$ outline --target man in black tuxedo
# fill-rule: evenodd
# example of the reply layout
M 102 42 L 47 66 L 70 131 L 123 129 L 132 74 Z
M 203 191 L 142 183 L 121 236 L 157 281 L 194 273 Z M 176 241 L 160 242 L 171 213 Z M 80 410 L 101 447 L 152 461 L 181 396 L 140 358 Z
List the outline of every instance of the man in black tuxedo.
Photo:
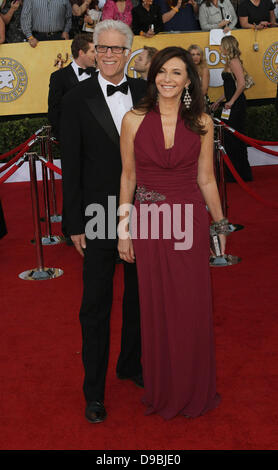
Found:
M 61 104 L 63 96 L 71 89 L 76 86 L 81 82 L 91 77 L 91 75 L 95 70 L 95 51 L 93 41 L 93 35 L 89 33 L 81 33 L 76 35 L 71 44 L 71 49 L 73 60 L 69 65 L 52 73 L 50 77 L 48 101 L 48 119 L 52 127 L 52 131 L 55 137 L 59 139 L 59 125 L 61 110 Z
M 146 85 L 144 81 L 130 78 L 124 75 L 125 67 L 130 57 L 133 35 L 129 27 L 120 21 L 104 20 L 95 26 L 94 39 L 97 63 L 99 72 L 68 93 L 63 100 L 61 123 L 61 137 L 63 184 L 63 191 L 66 225 L 77 250 L 84 257 L 83 274 L 83 296 L 80 315 L 83 342 L 82 355 L 85 372 L 83 389 L 87 404 L 85 412 L 86 418 L 93 423 L 105 420 L 104 393 L 109 351 L 109 327 L 113 288 L 113 278 L 117 253 L 116 227 L 117 223 L 115 213 L 108 215 L 111 204 L 118 208 L 120 186 L 121 164 L 119 137 L 122 117 L 145 93 Z M 123 317 L 121 350 L 117 364 L 117 376 L 121 379 L 130 379 L 138 385 L 143 387 L 141 360 L 140 318 L 136 268 L 134 264 L 124 263 L 124 277 L 125 287 L 123 301 Z M 92 227 L 92 216 L 101 208 L 105 215 L 96 227 Z M 119 403 L 120 397 L 115 401 Z M 105 234 L 101 233 L 104 228 Z

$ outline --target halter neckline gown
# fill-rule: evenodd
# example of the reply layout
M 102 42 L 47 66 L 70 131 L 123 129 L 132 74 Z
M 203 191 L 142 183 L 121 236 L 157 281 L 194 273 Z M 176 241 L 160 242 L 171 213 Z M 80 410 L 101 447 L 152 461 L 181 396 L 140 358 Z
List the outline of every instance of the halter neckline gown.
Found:
M 209 261 L 209 224 L 208 215 L 203 197 L 197 184 L 198 157 L 200 152 L 200 137 L 185 126 L 183 120 L 178 116 L 173 147 L 166 150 L 160 113 L 156 111 L 150 111 L 144 118 L 137 132 L 134 143 L 136 165 L 137 189 L 135 205 L 136 213 L 133 217 L 133 238 L 138 275 L 141 316 L 142 358 L 144 385 L 143 402 L 146 406 L 146 414 L 157 413 L 166 419 L 181 415 L 196 417 L 216 407 L 220 400 L 216 387 L 211 288 Z M 175 205 L 181 208 L 180 227 L 190 227 L 191 212 L 185 212 L 185 204 L 192 206 L 193 216 L 193 241 L 187 240 L 185 249 L 175 249 L 175 243 L 178 239 L 170 218 L 164 227 L 162 210 L 156 228 L 159 228 L 159 236 L 155 238 L 141 236 L 146 228 L 146 221 L 139 212 L 143 207 L 148 208 L 155 203 L 160 210 L 165 203 L 173 215 Z M 162 231 L 172 225 L 170 237 L 165 238 Z

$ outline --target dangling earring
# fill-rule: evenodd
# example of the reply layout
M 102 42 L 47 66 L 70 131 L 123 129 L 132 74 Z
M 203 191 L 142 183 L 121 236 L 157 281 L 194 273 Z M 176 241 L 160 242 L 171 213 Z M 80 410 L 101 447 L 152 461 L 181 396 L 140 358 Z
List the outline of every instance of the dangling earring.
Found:
M 183 101 L 185 105 L 186 109 L 189 109 L 192 101 L 191 95 L 190 97 L 188 86 L 185 87 L 185 92 L 184 96 Z

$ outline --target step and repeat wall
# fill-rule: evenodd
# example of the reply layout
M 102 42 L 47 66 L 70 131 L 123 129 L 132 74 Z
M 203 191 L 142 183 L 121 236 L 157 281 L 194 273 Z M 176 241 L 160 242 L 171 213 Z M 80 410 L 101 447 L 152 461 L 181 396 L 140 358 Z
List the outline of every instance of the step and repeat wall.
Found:
M 70 41 L 57 41 L 41 42 L 34 50 L 28 43 L 0 44 L 0 116 L 42 113 L 47 112 L 47 104 L 50 74 L 61 66 L 69 64 L 71 60 Z M 256 99 L 275 98 L 278 80 L 278 28 L 270 28 L 262 31 L 244 30 L 239 29 L 232 32 L 239 42 L 244 66 L 250 75 L 254 78 L 255 86 L 245 92 L 247 99 Z M 209 96 L 212 102 L 223 94 L 223 89 L 221 75 L 225 63 L 220 54 L 220 45 L 211 44 L 211 35 L 207 32 L 194 32 L 190 33 L 157 34 L 153 39 L 148 39 L 135 35 L 132 50 L 132 54 L 126 70 L 129 76 L 137 76 L 133 69 L 134 58 L 142 49 L 145 44 L 160 49 L 169 46 L 179 46 L 187 48 L 192 44 L 197 44 L 203 48 L 210 71 L 210 79 Z

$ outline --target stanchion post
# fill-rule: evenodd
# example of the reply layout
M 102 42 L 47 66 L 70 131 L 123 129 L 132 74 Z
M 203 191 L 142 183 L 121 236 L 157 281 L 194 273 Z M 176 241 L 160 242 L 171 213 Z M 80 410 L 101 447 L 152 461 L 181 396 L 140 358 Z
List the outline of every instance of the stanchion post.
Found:
M 36 167 L 37 153 L 29 153 L 25 155 L 27 155 L 29 163 L 30 179 L 31 194 L 32 204 L 32 208 L 34 227 L 34 232 L 36 249 L 37 257 L 37 267 L 38 271 L 44 271 L 44 265 L 42 245 L 41 238 L 41 232 L 39 203 L 37 181 Z
M 30 180 L 32 207 L 35 240 L 37 260 L 37 268 L 25 271 L 18 275 L 22 280 L 43 280 L 52 279 L 60 276 L 64 273 L 61 269 L 57 268 L 44 268 L 44 262 L 42 244 L 41 228 L 40 223 L 40 212 L 38 192 L 36 167 L 37 153 L 31 152 L 25 154 L 25 158 L 27 158 L 29 162 Z
M 51 216 L 51 222 L 61 222 L 62 218 L 62 216 L 58 214 L 57 209 L 56 189 L 54 171 L 50 169 L 49 170 L 50 180 L 50 184 L 52 200 L 52 205 L 53 213 Z M 47 136 L 47 147 L 48 161 L 53 164 L 52 144 L 51 137 L 51 126 L 46 126 Z
M 228 208 L 227 201 L 227 191 L 225 179 L 224 168 L 224 162 L 221 150 L 221 148 L 223 145 L 223 141 L 222 124 L 215 124 L 215 153 L 216 175 L 217 183 L 221 202 L 222 210 L 225 217 L 227 217 Z
M 46 229 L 46 233 L 42 240 L 42 245 L 55 245 L 61 243 L 65 241 L 63 237 L 52 234 L 51 226 L 50 207 L 49 196 L 48 177 L 48 173 L 47 168 L 45 163 L 46 159 L 46 146 L 47 136 L 40 136 L 40 148 L 41 154 L 43 158 L 40 159 L 42 166 L 43 193 L 44 201 L 45 219 Z

